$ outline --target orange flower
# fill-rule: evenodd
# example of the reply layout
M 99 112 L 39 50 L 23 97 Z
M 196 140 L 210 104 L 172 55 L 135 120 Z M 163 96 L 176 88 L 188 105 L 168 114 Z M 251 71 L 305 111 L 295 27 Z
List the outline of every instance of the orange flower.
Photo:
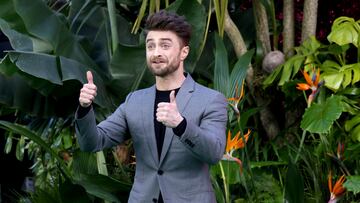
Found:
M 232 103 L 230 103 L 231 106 L 237 115 L 241 114 L 240 113 L 238 109 L 238 105 L 241 99 L 243 98 L 244 94 L 244 82 L 243 80 L 242 85 L 240 92 L 240 96 L 238 90 L 238 84 L 236 85 L 235 90 L 235 96 L 231 98 L 228 99 L 228 101 L 232 101 Z
M 315 97 L 323 83 L 322 80 L 320 83 L 320 69 L 317 69 L 316 74 L 315 71 L 313 68 L 313 76 L 311 79 L 309 75 L 306 71 L 302 71 L 302 73 L 306 81 L 306 83 L 298 83 L 296 88 L 300 90 L 305 91 L 311 89 L 312 91 L 308 98 L 308 105 L 309 107 L 311 103 Z
M 247 133 L 247 134 L 244 135 L 245 141 L 244 143 L 244 141 L 240 135 L 240 131 L 236 134 L 234 138 L 231 139 L 231 133 L 232 132 L 228 131 L 227 142 L 226 149 L 226 153 L 230 156 L 232 156 L 232 153 L 237 149 L 244 148 L 244 146 L 248 139 L 251 131 L 249 129 Z
M 332 176 L 330 171 L 328 178 L 328 185 L 330 193 L 330 201 L 329 199 L 328 203 L 336 203 L 339 199 L 341 195 L 343 195 L 346 189 L 343 186 L 344 181 L 346 180 L 344 175 L 341 176 L 336 182 L 333 188 L 332 183 Z
M 223 157 L 223 160 L 234 161 L 238 163 L 240 167 L 241 172 L 242 170 L 242 162 L 241 160 L 237 158 L 232 156 L 233 152 L 238 149 L 244 148 L 245 144 L 247 141 L 251 132 L 250 130 L 244 135 L 245 141 L 244 143 L 244 141 L 240 135 L 240 131 L 236 134 L 234 138 L 231 139 L 231 133 L 229 129 L 227 139 L 226 152 Z

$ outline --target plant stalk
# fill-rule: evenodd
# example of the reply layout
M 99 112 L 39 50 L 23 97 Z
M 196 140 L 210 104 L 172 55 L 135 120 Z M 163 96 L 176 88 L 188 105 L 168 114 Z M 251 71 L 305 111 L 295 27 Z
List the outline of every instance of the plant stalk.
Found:
M 295 163 L 296 163 L 298 159 L 302 148 L 304 143 L 306 133 L 305 129 L 302 134 L 302 135 L 299 148 L 297 154 L 295 158 Z
M 224 188 L 225 192 L 225 201 L 226 203 L 230 203 L 229 192 L 229 187 L 227 182 L 226 179 L 225 173 L 223 167 L 221 160 L 219 163 L 222 177 L 223 181 Z
M 116 50 L 119 42 L 118 39 L 118 32 L 116 19 L 115 4 L 114 0 L 107 0 L 107 4 L 109 16 L 110 22 L 111 35 L 112 41 L 112 52 L 113 54 Z

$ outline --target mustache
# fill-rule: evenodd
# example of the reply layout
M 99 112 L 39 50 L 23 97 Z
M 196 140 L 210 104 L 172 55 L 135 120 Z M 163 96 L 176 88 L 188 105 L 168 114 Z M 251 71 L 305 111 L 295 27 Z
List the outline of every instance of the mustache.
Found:
M 150 61 L 160 61 L 158 60 L 162 61 L 166 61 L 166 59 L 162 57 L 161 57 L 154 56 L 150 58 Z

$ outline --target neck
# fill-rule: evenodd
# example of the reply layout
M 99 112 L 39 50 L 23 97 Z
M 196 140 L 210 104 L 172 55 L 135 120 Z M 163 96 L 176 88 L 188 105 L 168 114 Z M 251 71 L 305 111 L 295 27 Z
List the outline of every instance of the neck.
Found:
M 186 78 L 183 73 L 183 69 L 179 68 L 177 72 L 176 70 L 175 72 L 164 77 L 162 77 L 156 76 L 156 88 L 159 90 L 172 90 L 181 87 L 182 84 Z

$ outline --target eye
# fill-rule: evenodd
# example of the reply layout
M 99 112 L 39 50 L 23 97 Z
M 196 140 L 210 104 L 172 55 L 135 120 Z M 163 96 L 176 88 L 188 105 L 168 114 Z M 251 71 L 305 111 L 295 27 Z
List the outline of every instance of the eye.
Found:
M 162 48 L 165 49 L 169 49 L 170 47 L 170 45 L 168 44 L 162 44 Z
M 154 44 L 147 44 L 147 49 L 151 49 L 149 50 L 154 49 Z

